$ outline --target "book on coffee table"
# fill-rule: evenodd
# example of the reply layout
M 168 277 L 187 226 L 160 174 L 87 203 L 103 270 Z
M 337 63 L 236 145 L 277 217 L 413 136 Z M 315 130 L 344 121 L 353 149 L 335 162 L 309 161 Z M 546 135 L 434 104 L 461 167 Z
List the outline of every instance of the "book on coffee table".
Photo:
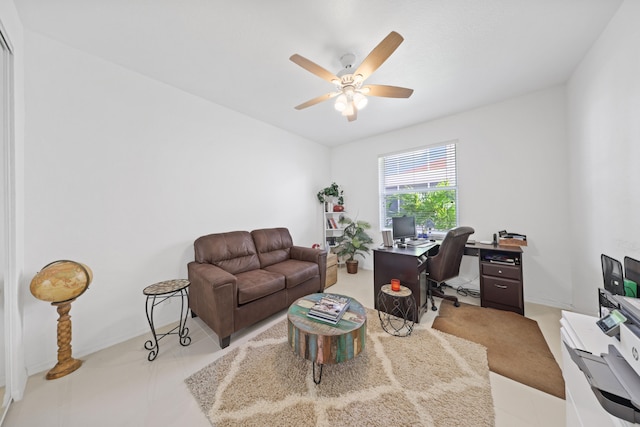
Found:
M 309 309 L 307 316 L 317 320 L 319 320 L 334 324 L 338 323 L 349 307 L 350 298 L 333 294 L 326 294 Z

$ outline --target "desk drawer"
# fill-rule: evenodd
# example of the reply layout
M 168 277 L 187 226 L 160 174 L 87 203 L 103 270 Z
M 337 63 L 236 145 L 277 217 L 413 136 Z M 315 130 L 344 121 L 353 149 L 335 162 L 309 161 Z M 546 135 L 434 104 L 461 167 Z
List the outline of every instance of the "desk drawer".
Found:
M 520 273 L 521 271 L 520 266 L 516 266 L 497 264 L 493 263 L 481 262 L 482 270 L 481 274 L 487 276 L 493 276 L 500 277 L 517 280 L 520 280 Z
M 522 296 L 522 287 L 520 281 L 505 279 L 498 277 L 482 275 L 482 299 L 488 301 L 492 301 L 503 305 L 517 307 L 521 306 Z

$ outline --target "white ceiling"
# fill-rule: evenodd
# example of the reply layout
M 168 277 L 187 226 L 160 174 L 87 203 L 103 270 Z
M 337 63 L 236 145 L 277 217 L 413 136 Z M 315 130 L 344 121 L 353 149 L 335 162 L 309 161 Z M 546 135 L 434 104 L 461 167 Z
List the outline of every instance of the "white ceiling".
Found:
M 564 82 L 617 10 L 622 0 L 207 0 L 14 0 L 27 28 L 198 96 L 328 146 L 333 146 L 426 121 Z M 368 106 L 359 113 L 356 121 L 350 123 L 336 111 L 331 100 L 300 111 L 293 106 L 333 90 L 332 85 L 289 61 L 290 55 L 297 53 L 336 74 L 341 67 L 339 57 L 348 52 L 355 52 L 357 65 L 393 29 L 406 39 L 390 57 L 366 82 L 414 88 L 410 99 L 370 98 Z

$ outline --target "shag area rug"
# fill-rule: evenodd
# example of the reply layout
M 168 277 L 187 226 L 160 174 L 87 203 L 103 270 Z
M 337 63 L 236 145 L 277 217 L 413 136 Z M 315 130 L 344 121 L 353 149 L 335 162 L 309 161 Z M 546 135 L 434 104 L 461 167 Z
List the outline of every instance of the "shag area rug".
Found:
M 432 327 L 439 330 L 486 346 L 490 370 L 503 376 L 563 399 L 565 398 L 565 386 L 562 372 L 551 351 L 536 321 L 512 312 L 460 303 L 460 307 L 454 307 L 449 301 L 443 301 L 440 307 L 439 315 L 435 318 Z
M 367 309 L 367 338 L 364 351 L 355 359 L 339 364 L 324 366 L 321 383 L 317 385 L 313 382 L 311 362 L 295 356 L 287 341 L 286 318 L 252 339 L 186 379 L 186 384 L 213 426 L 414 426 L 494 426 L 495 417 L 485 348 L 477 344 L 418 325 L 409 337 L 393 337 L 382 330 L 376 311 Z

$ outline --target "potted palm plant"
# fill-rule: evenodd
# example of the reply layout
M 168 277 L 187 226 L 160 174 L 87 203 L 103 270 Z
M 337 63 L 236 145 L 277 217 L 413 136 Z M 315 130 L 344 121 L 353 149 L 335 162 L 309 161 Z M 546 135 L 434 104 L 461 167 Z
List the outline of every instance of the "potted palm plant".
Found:
M 368 254 L 370 250 L 369 245 L 373 244 L 373 239 L 369 236 L 365 230 L 370 229 L 371 225 L 365 221 L 353 220 L 347 217 L 343 217 L 338 221 L 343 227 L 343 234 L 337 238 L 337 247 L 334 251 L 340 257 L 344 258 L 347 268 L 347 272 L 353 274 L 357 273 L 358 269 L 358 261 L 354 258 L 357 254 L 364 258 L 364 254 Z

